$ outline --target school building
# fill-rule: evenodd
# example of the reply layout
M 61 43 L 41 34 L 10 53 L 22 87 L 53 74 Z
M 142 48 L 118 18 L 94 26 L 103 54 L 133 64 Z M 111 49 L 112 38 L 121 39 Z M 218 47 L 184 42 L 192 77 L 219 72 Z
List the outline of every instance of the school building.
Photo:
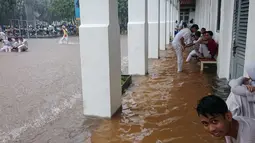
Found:
M 255 1 L 247 0 L 128 0 L 128 48 L 129 74 L 134 75 L 145 75 L 148 71 L 148 58 L 159 58 L 159 50 L 165 50 L 170 41 L 170 37 L 174 35 L 175 21 L 183 20 L 188 22 L 189 20 L 194 19 L 194 23 L 198 24 L 201 29 L 203 27 L 214 32 L 214 38 L 219 44 L 219 49 L 217 61 L 217 73 L 219 77 L 228 79 L 236 78 L 245 74 L 244 67 L 248 62 L 255 62 L 255 47 L 254 49 L 255 41 L 253 35 L 254 32 L 255 18 L 252 13 L 255 12 Z M 121 96 L 120 77 L 121 73 L 120 44 L 120 35 L 118 21 L 117 0 L 95 0 L 91 1 L 80 1 L 80 18 L 81 22 L 80 31 L 80 50 L 83 86 L 84 114 L 105 117 L 111 117 L 121 105 Z

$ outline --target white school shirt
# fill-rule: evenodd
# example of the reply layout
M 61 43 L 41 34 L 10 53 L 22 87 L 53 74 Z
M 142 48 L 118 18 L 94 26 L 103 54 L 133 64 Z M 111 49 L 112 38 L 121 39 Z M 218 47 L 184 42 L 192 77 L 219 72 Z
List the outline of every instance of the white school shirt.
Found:
M 28 41 L 25 39 L 24 38 L 22 44 L 28 47 Z
M 195 40 L 193 41 L 194 47 L 196 50 L 199 50 L 200 46 L 200 42 L 202 39 L 202 37 L 201 37 L 197 40 Z
M 173 47 L 177 46 L 181 46 L 180 40 L 183 36 L 184 40 L 185 45 L 186 44 L 190 44 L 191 42 L 191 37 L 192 33 L 190 29 L 189 28 L 185 28 L 183 29 L 179 32 L 178 32 L 174 38 L 173 42 L 171 43 L 175 46 Z
M 238 121 L 239 125 L 238 133 L 237 135 L 237 139 L 233 138 L 229 136 L 227 136 L 225 137 L 226 141 L 226 143 L 255 143 L 255 119 L 249 118 L 247 117 L 237 116 L 232 118 L 234 118 L 234 119 Z
M 6 36 L 4 32 L 0 32 L 0 39 L 1 39 L 5 40 L 6 38 Z

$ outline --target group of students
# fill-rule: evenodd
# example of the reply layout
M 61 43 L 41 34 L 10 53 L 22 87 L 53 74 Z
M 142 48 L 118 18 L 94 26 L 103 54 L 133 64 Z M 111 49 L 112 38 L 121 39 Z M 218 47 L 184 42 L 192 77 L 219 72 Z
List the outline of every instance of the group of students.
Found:
M 245 69 L 247 76 L 242 76 L 236 79 L 233 79 L 228 83 L 231 88 L 231 92 L 226 101 L 226 102 L 219 97 L 213 95 L 202 98 L 197 106 L 197 112 L 200 118 L 201 122 L 206 130 L 216 137 L 225 137 L 226 143 L 255 143 L 255 61 L 246 64 Z
M 22 37 L 8 38 L 5 34 L 4 32 L 0 32 L 0 52 L 10 52 L 14 51 L 19 52 L 27 51 L 28 49 L 28 44 L 27 40 Z
M 208 31 L 204 28 L 201 29 L 201 31 L 197 31 L 199 30 L 199 26 L 197 24 L 193 24 L 189 29 L 185 23 L 181 29 L 176 29 L 178 30 L 172 42 L 172 46 L 176 53 L 177 58 L 178 72 L 182 72 L 183 60 L 183 53 L 186 48 L 190 47 L 194 47 L 194 50 L 190 52 L 186 60 L 187 63 L 191 60 L 192 56 L 196 56 L 200 58 L 214 58 L 217 54 L 218 49 L 218 45 L 213 38 L 213 33 L 212 31 Z
M 255 143 L 255 62 L 250 62 L 252 63 L 246 64 L 245 70 L 248 75 L 247 77 L 240 77 L 240 78 L 231 80 L 229 84 L 231 88 L 231 92 L 226 102 L 218 96 L 212 95 L 204 97 L 199 101 L 196 110 L 201 122 L 203 125 L 205 130 L 215 137 L 221 138 L 225 138 L 226 143 Z M 194 24 L 189 28 L 185 25 L 177 31 L 173 41 L 172 42 L 172 46 L 175 51 L 177 56 L 178 72 L 182 72 L 183 56 L 183 51 L 189 47 L 194 46 L 194 50 L 192 50 L 186 60 L 186 63 L 190 61 L 192 56 L 196 56 L 200 58 L 214 58 L 217 54 L 218 49 L 218 45 L 213 39 L 213 31 L 207 31 L 204 27 L 199 32 L 199 25 Z
M 0 52 L 10 52 L 14 51 L 19 52 L 23 52 L 28 50 L 28 44 L 27 40 L 21 37 L 17 37 L 15 38 L 10 38 L 4 39 L 0 39 L 0 43 L 2 43 L 2 47 L 1 45 L 0 49 L 1 47 Z

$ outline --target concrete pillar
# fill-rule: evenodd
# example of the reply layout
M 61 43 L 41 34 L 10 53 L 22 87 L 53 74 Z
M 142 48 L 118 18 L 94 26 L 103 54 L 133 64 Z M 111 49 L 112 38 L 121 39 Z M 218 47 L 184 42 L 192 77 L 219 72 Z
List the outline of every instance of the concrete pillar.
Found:
M 246 45 L 245 58 L 245 64 L 246 66 L 255 61 L 255 55 L 254 57 L 255 50 L 254 46 L 255 42 L 254 37 L 254 32 L 253 32 L 255 29 L 254 25 L 255 23 L 255 15 L 253 15 L 255 11 L 255 1 L 251 1 L 253 0 L 249 1 L 249 9 L 248 24 Z M 246 75 L 246 71 L 245 70 L 244 75 Z M 222 27 L 221 25 L 221 29 L 225 29 Z M 224 3 L 223 0 L 222 3 Z
M 147 0 L 128 0 L 128 20 L 129 18 L 128 27 L 128 55 L 129 63 L 128 61 L 129 67 L 128 66 L 129 71 L 129 74 L 144 75 L 148 73 L 148 27 L 147 4 Z
M 159 32 L 160 24 L 159 25 L 160 19 L 160 10 L 159 3 L 160 5 L 160 0 L 148 0 L 148 24 L 149 34 L 148 57 L 150 58 L 154 58 L 158 59 L 159 57 L 159 44 L 160 36 Z
M 81 16 L 80 37 L 80 55 L 81 59 L 82 81 L 83 100 L 84 108 L 84 114 L 87 115 L 106 117 L 110 118 L 118 109 L 121 105 L 121 83 L 120 85 L 121 78 L 120 37 L 118 19 L 117 4 L 117 0 L 91 0 L 93 1 L 81 0 L 80 3 Z M 97 9 L 100 5 L 100 10 Z
M 166 0 L 166 15 L 165 19 L 166 23 L 166 45 L 168 45 L 170 40 L 170 3 L 169 5 L 170 1 L 171 0 Z
M 166 48 L 166 43 L 165 45 L 166 41 L 166 37 L 165 39 L 166 35 L 166 24 L 165 20 L 166 16 L 166 0 L 161 0 L 160 5 L 160 50 L 165 50 Z
M 171 0 L 171 13 L 173 22 L 172 25 L 172 32 L 173 30 L 172 35 L 174 38 L 175 26 L 176 28 L 176 23 L 175 23 L 177 19 L 175 17 L 175 13 L 174 0 Z
M 177 18 L 179 22 L 180 20 L 180 1 L 177 1 Z
M 169 17 L 170 21 L 170 37 L 174 38 L 173 37 L 173 32 L 174 34 L 173 25 L 174 27 L 173 23 L 175 22 L 173 18 L 173 13 L 172 0 L 170 0 L 169 4 L 170 12 L 169 16 L 170 18 Z

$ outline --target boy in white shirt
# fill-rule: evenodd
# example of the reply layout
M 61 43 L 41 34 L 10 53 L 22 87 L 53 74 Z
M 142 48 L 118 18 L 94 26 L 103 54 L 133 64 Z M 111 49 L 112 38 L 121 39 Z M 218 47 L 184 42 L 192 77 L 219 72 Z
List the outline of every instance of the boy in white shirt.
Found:
M 9 40 L 1 40 L 0 42 L 3 42 L 4 46 L 0 49 L 0 52 L 4 51 L 7 52 L 11 52 L 12 48 L 13 48 L 12 45 L 12 39 L 10 38 L 7 39 Z
M 186 62 L 189 62 L 191 60 L 192 56 L 196 56 L 201 57 L 200 48 L 200 40 L 201 42 L 203 38 L 201 36 L 201 32 L 199 31 L 198 30 L 195 34 L 195 40 L 193 42 L 194 50 L 191 51 L 188 56 L 186 60 Z
M 18 52 L 27 51 L 28 49 L 28 43 L 26 39 L 23 39 L 21 36 L 20 41 L 20 45 L 18 47 Z
M 211 95 L 209 96 L 203 97 L 199 102 L 196 109 L 205 130 L 207 131 L 213 136 L 217 138 L 225 138 L 226 142 L 227 143 L 255 143 L 255 119 L 252 119 L 247 117 L 243 117 L 239 116 L 234 117 L 233 118 L 231 113 L 228 109 L 227 105 L 224 100 L 217 96 Z
M 191 39 L 192 33 L 196 32 L 199 28 L 198 25 L 194 24 L 194 26 L 193 24 L 189 30 L 189 28 L 185 28 L 183 29 L 179 32 L 177 34 L 174 39 L 172 43 L 172 45 L 176 53 L 177 58 L 178 72 L 182 72 L 183 58 L 183 52 L 187 45 L 191 44 L 192 43 Z

